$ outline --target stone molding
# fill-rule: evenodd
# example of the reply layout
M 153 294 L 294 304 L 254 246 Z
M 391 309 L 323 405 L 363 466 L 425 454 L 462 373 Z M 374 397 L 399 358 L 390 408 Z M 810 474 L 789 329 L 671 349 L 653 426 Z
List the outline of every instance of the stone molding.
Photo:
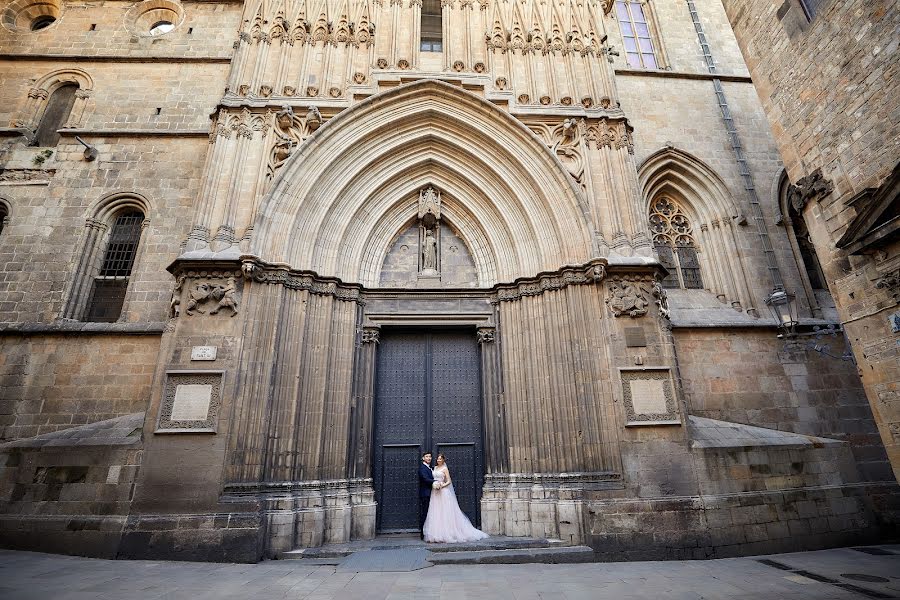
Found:
M 546 272 L 530 278 L 520 278 L 509 284 L 498 284 L 494 286 L 495 292 L 492 296 L 491 301 L 494 305 L 501 302 L 515 301 L 527 296 L 537 296 L 549 291 L 562 289 L 570 285 L 592 284 L 601 282 L 606 276 L 608 262 L 604 259 L 595 259 L 582 266 L 568 266 L 554 272 Z
M 622 473 L 609 471 L 599 472 L 559 473 L 485 473 L 485 487 L 519 486 L 528 487 L 539 485 L 551 488 L 565 487 L 571 489 L 595 490 L 604 489 L 620 489 L 623 485 Z

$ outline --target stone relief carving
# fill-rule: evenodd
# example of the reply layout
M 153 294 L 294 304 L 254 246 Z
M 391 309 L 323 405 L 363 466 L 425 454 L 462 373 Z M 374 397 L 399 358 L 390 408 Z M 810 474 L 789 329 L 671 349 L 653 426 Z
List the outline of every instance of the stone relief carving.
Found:
M 284 106 L 281 110 L 274 114 L 274 121 L 272 128 L 274 135 L 274 140 L 268 158 L 266 174 L 267 179 L 271 180 L 277 171 L 287 160 L 291 155 L 294 149 L 319 128 L 323 120 L 321 113 L 316 106 L 310 106 L 304 117 L 297 115 L 290 106 Z
M 238 312 L 239 305 L 236 297 L 237 291 L 237 285 L 234 275 L 228 278 L 224 284 L 217 284 L 206 282 L 197 282 L 188 295 L 188 300 L 185 310 L 186 315 L 192 316 L 195 312 L 205 314 L 202 306 L 209 302 L 216 302 L 209 314 L 216 314 L 221 310 L 226 308 L 231 309 L 231 317 L 235 316 Z
M 377 344 L 380 340 L 380 329 L 377 327 L 364 327 L 361 333 L 361 342 L 365 344 L 366 343 L 373 343 Z
M 583 136 L 584 124 L 583 120 L 565 119 L 561 124 L 557 124 L 541 122 L 528 124 L 529 128 L 542 139 L 547 146 L 557 155 L 575 181 L 585 190 L 586 185 L 584 157 L 581 148 L 581 143 Z
M 652 292 L 649 282 L 641 277 L 631 277 L 617 276 L 612 278 L 609 283 L 609 292 L 606 302 L 615 317 L 627 315 L 633 318 L 640 317 L 647 314 L 650 303 L 649 297 Z
M 801 212 L 807 203 L 821 199 L 830 194 L 833 190 L 833 184 L 830 180 L 825 179 L 820 169 L 816 169 L 815 171 L 797 181 L 796 185 L 791 185 L 788 192 L 788 199 L 795 210 Z
M 495 341 L 496 332 L 495 328 L 491 327 L 479 327 L 477 330 L 477 340 L 479 344 L 492 343 Z
M 885 273 L 875 280 L 875 288 L 886 290 L 891 297 L 895 300 L 900 300 L 900 269 L 896 269 L 892 272 Z
M 586 121 L 585 138 L 589 146 L 593 145 L 597 149 L 609 148 L 614 149 L 620 149 L 627 148 L 629 154 L 634 154 L 634 148 L 632 136 L 632 129 L 624 119 L 612 119 L 602 118 L 602 119 Z
M 181 302 L 181 297 L 184 283 L 186 279 L 184 275 L 180 275 L 176 278 L 176 282 L 173 291 L 172 297 L 170 301 L 169 318 L 176 318 L 180 316 L 181 308 L 180 306 Z

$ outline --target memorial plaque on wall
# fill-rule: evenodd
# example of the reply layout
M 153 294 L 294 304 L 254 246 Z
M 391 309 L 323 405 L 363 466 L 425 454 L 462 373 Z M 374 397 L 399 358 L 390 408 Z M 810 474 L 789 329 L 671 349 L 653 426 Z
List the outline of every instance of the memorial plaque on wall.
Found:
M 160 407 L 156 433 L 215 433 L 219 407 L 221 403 L 221 393 L 224 371 L 170 371 L 166 373 L 166 380 Z
M 676 400 L 671 374 L 669 368 L 646 368 L 642 369 L 620 369 L 622 384 L 624 404 L 626 412 L 626 426 L 653 425 L 680 425 L 681 421 Z

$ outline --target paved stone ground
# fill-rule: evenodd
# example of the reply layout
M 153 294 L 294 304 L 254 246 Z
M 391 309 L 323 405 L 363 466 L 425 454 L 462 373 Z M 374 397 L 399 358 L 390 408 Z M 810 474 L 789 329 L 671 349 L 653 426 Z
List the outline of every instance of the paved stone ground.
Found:
M 303 560 L 265 562 L 255 565 L 103 560 L 4 550 L 0 550 L 0 600 L 128 600 L 289 599 L 322 600 L 368 599 L 377 600 L 543 600 L 632 599 L 737 600 L 802 600 L 900 598 L 900 545 L 869 547 L 866 552 L 847 548 L 813 552 L 705 561 L 598 563 L 575 565 L 489 565 L 437 566 L 411 572 L 393 573 L 358 573 L 337 571 L 335 566 L 304 564 Z M 857 575 L 883 580 L 863 582 L 845 575 Z

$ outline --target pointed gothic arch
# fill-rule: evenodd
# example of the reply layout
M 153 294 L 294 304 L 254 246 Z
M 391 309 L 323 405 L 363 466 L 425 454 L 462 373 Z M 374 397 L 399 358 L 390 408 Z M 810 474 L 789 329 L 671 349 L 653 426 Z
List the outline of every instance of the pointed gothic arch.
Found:
M 402 203 L 417 189 L 431 183 L 447 192 L 447 213 L 472 251 L 478 268 L 481 286 L 587 261 L 595 254 L 586 201 L 560 162 L 534 134 L 510 115 L 475 95 L 443 82 L 425 79 L 376 95 L 333 118 L 306 140 L 277 175 L 257 214 L 251 252 L 261 259 L 369 285 L 375 284 L 382 257 L 395 233 L 416 209 L 411 202 Z
M 757 316 L 743 260 L 739 250 L 738 235 L 733 224 L 740 215 L 723 180 L 701 160 L 686 152 L 673 147 L 666 147 L 648 156 L 638 170 L 642 192 L 648 211 L 655 200 L 662 197 L 670 198 L 681 208 L 690 221 L 699 250 L 699 262 L 704 287 L 737 310 L 745 310 L 753 316 Z

